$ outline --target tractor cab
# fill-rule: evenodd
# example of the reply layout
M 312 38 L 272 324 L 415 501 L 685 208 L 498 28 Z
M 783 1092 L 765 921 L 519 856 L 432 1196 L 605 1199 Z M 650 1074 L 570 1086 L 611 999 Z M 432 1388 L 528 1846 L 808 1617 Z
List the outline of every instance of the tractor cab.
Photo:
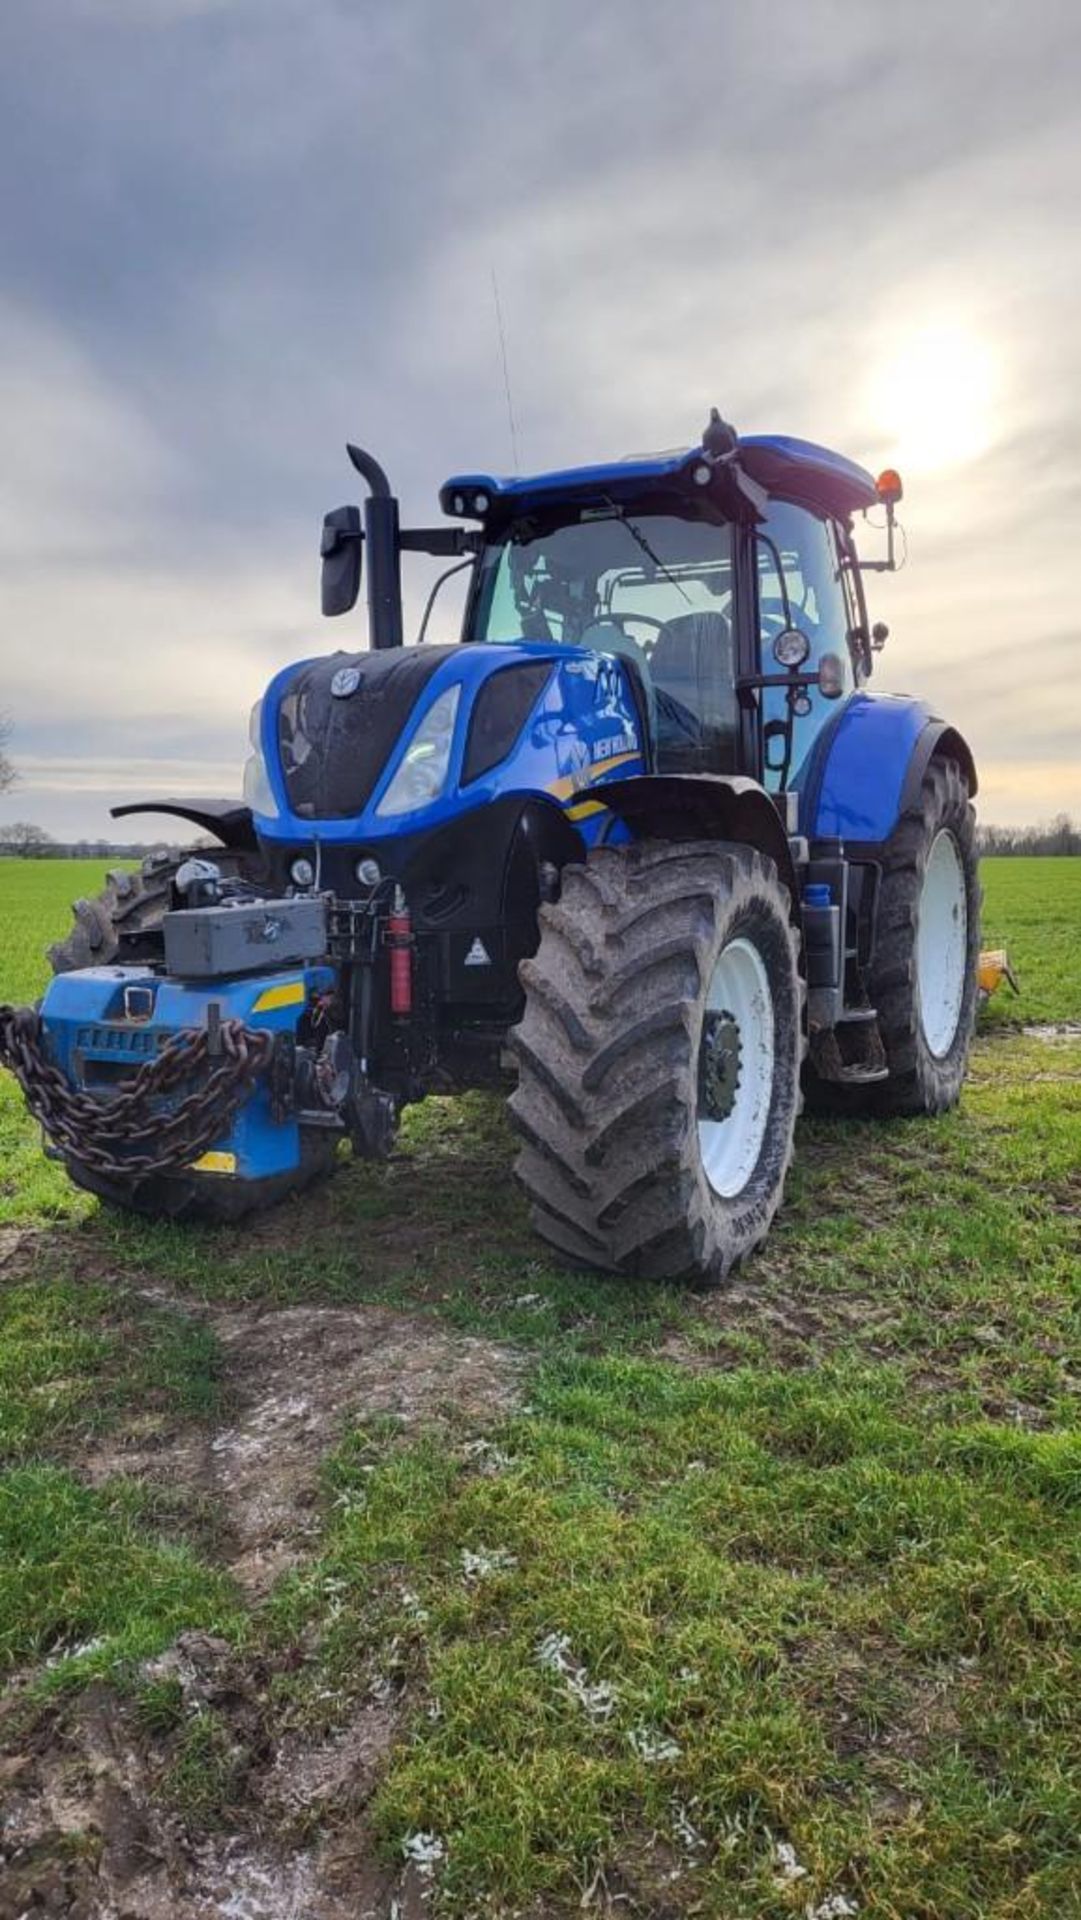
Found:
M 851 516 L 882 499 L 868 472 L 810 443 L 774 438 L 742 439 L 714 419 L 700 449 L 514 480 L 467 474 L 448 481 L 440 496 L 445 512 L 482 521 L 462 638 L 479 643 L 543 642 L 617 656 L 629 669 L 649 738 L 651 768 L 661 774 L 747 775 L 775 793 L 794 784 L 836 703 L 867 681 L 873 662 Z

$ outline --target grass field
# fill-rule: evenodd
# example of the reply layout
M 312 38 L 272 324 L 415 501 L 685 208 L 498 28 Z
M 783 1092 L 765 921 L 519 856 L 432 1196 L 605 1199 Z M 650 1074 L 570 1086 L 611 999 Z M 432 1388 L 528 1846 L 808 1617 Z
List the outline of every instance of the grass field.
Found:
M 329 1187 L 241 1232 L 183 1231 L 106 1214 L 44 1161 L 11 1084 L 0 1087 L 0 1659 L 12 1678 L 0 1715 L 0 1911 L 161 1912 L 278 1916 L 619 1914 L 973 1920 L 1081 1915 L 1081 1324 L 1081 1035 L 1045 1031 L 1081 1019 L 1081 861 L 985 862 L 985 942 L 1009 945 L 1024 988 L 985 1015 L 961 1109 L 941 1120 L 879 1125 L 804 1121 L 786 1207 L 766 1249 L 725 1293 L 620 1285 L 560 1269 L 531 1237 L 510 1178 L 511 1146 L 495 1100 L 434 1101 L 408 1115 L 398 1154 L 384 1167 L 347 1164 Z M 0 1000 L 33 996 L 70 897 L 100 883 L 90 864 L 0 862 Z

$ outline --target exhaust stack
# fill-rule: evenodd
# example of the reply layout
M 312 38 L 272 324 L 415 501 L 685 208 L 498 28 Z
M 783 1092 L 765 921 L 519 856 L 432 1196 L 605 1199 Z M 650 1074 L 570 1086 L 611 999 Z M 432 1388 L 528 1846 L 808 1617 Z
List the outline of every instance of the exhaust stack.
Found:
M 374 650 L 403 646 L 403 616 L 401 592 L 399 527 L 399 503 L 391 491 L 389 481 L 381 465 L 365 450 L 347 442 L 347 456 L 370 490 L 364 506 L 365 539 L 368 575 L 367 597 L 370 647 Z

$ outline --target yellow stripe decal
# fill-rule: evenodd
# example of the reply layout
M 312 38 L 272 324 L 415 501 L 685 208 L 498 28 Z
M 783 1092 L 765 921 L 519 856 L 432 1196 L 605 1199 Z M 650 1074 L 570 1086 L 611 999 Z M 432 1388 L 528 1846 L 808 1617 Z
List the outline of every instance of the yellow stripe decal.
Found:
M 208 1151 L 191 1164 L 192 1169 L 203 1172 L 221 1174 L 236 1174 L 237 1158 L 234 1153 L 222 1151 Z
M 565 800 L 585 793 L 598 777 L 640 757 L 640 751 L 635 749 L 596 763 L 586 770 L 586 778 L 581 774 L 565 776 L 549 785 L 547 791 L 556 797 Z
M 617 755 L 607 760 L 598 763 L 591 769 L 594 777 L 612 770 L 614 768 L 641 757 L 639 749 L 635 749 Z
M 266 988 L 253 1004 L 252 1013 L 267 1012 L 289 1006 L 304 1004 L 306 989 L 303 981 L 296 981 Z
M 589 800 L 565 809 L 567 818 L 572 821 L 577 821 L 608 810 L 601 801 Z

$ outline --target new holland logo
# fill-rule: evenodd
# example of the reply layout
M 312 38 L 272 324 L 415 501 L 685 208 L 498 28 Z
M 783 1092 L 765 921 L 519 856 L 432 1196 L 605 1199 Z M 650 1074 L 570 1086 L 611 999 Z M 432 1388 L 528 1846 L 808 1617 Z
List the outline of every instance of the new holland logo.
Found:
M 476 936 L 465 957 L 464 965 L 468 967 L 487 967 L 492 964 L 490 956 L 479 936 Z
M 362 676 L 359 667 L 349 666 L 338 669 L 332 677 L 330 685 L 331 695 L 337 698 L 347 698 L 355 692 L 360 684 Z

